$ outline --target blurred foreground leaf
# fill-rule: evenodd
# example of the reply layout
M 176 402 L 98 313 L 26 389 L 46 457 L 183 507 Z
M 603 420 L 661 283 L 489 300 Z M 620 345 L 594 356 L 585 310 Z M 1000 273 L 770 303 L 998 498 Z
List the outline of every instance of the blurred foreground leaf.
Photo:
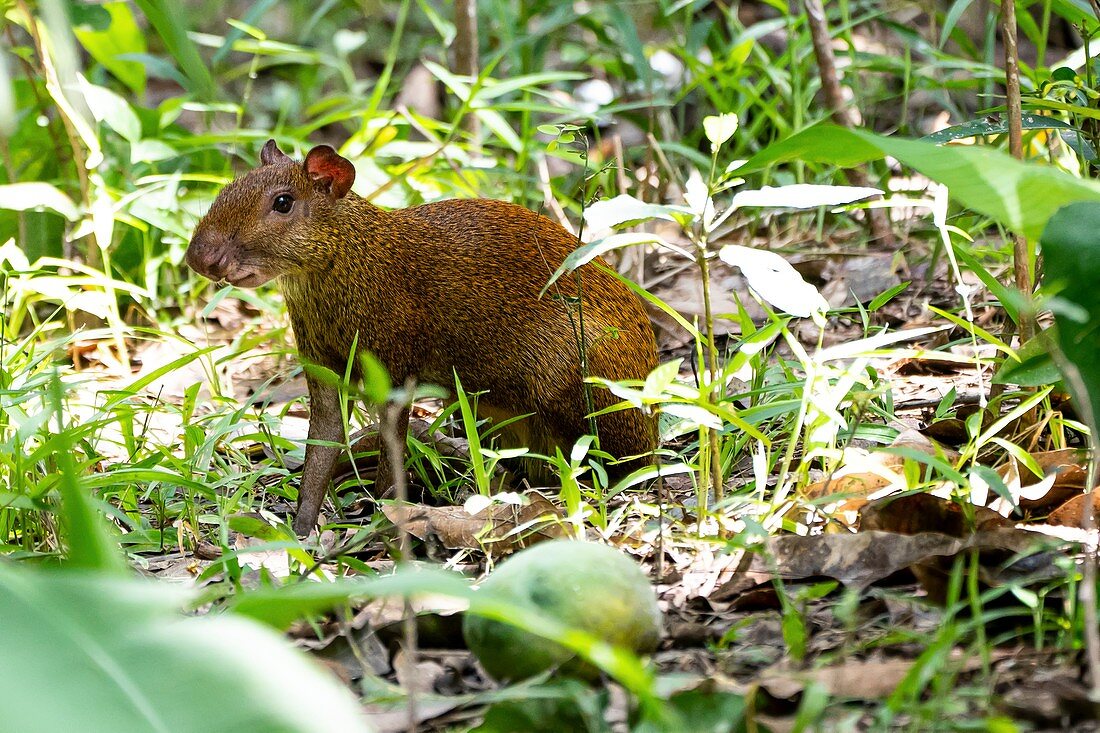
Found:
M 5 731 L 50 731 L 160 731 L 176 733 L 216 731 L 367 731 L 354 698 L 272 631 L 235 615 L 186 618 L 179 610 L 188 596 L 178 589 L 89 572 L 52 572 L 0 566 L 0 648 L 4 649 L 4 664 L 0 666 L 0 699 Z

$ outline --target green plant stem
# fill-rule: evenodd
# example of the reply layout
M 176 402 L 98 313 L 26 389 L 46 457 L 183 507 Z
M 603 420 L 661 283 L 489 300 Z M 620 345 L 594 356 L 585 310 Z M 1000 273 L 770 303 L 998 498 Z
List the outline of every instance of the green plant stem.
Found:
M 714 321 L 711 303 L 709 267 L 705 245 L 701 244 L 697 249 L 697 263 L 699 267 L 702 281 L 704 311 L 707 345 L 707 367 L 709 371 L 710 389 L 710 399 L 716 403 L 720 397 L 721 384 L 718 376 L 717 349 L 714 332 Z M 706 428 L 709 445 L 710 459 L 710 480 L 715 502 L 719 502 L 724 496 L 718 435 L 717 431 Z

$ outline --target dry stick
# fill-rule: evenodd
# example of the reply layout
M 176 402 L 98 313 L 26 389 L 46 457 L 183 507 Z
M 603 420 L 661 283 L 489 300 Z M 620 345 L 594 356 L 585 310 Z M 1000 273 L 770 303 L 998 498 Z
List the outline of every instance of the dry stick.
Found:
M 406 476 L 404 470 L 404 449 L 401 438 L 395 429 L 402 411 L 405 407 L 402 396 L 402 402 L 391 400 L 383 406 L 382 435 L 386 450 L 386 457 L 392 467 L 393 487 L 397 506 L 404 507 L 408 504 Z M 406 598 L 404 604 L 403 632 L 406 661 L 411 669 L 415 668 L 417 660 L 417 628 L 410 599 Z M 399 535 L 400 567 L 409 565 L 411 558 L 411 538 L 404 520 L 395 522 Z M 410 733 L 417 731 L 417 710 L 415 685 L 411 685 L 407 691 L 407 728 Z M 411 383 L 405 385 L 407 395 L 413 394 L 413 387 Z
M 476 79 L 479 75 L 477 0 L 455 0 L 455 73 Z M 463 126 L 470 134 L 475 147 L 479 136 L 480 124 L 476 114 L 472 112 L 464 117 Z
M 577 233 L 564 209 L 557 200 L 551 187 L 550 176 L 545 156 L 538 156 L 536 165 L 539 179 L 540 188 L 543 194 L 544 206 L 554 214 L 558 222 L 570 235 L 576 237 Z
M 836 123 L 849 128 L 856 127 L 856 122 L 844 100 L 839 81 L 825 11 L 821 0 L 803 0 L 822 87 L 828 106 Z M 880 244 L 891 248 L 895 243 L 886 209 L 866 209 L 872 238 Z M 870 181 L 863 167 L 854 167 L 848 172 L 851 183 L 857 186 L 870 187 Z
M 1004 51 L 1004 57 L 1006 80 L 1006 102 L 1010 153 L 1018 160 L 1023 160 L 1022 133 L 1022 116 L 1017 43 L 1017 26 L 1014 0 L 1002 0 L 1001 29 Z M 1016 287 L 1024 296 L 1030 296 L 1032 290 L 1027 243 L 1023 235 L 1015 233 L 1013 238 L 1014 244 L 1014 270 Z M 1034 337 L 1035 327 L 1031 315 L 1025 309 L 1020 312 L 1019 319 L 1020 339 L 1022 344 Z

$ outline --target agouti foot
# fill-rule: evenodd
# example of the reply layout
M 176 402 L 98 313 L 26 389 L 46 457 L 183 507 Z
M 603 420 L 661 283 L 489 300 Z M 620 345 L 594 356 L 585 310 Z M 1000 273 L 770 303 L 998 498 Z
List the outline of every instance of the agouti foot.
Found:
M 306 537 L 312 532 L 316 524 L 316 519 L 311 520 L 299 513 L 295 518 L 292 525 L 295 533 L 298 537 Z

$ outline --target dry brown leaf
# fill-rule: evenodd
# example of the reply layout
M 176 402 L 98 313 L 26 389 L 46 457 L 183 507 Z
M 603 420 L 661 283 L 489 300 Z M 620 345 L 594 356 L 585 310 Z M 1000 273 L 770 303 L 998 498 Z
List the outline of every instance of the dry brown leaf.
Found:
M 928 532 L 940 533 L 956 537 L 965 537 L 973 532 L 1006 528 L 1011 528 L 1014 524 L 993 510 L 978 506 L 970 506 L 968 511 L 973 511 L 973 524 L 961 505 L 929 494 L 922 493 L 910 495 L 883 498 L 869 504 L 861 510 L 860 531 L 873 530 L 911 535 Z
M 773 695 L 789 700 L 801 692 L 808 684 L 815 683 L 825 688 L 831 697 L 868 700 L 882 699 L 890 695 L 913 667 L 916 659 L 886 659 L 882 660 L 856 660 L 811 670 L 786 670 L 778 666 L 763 672 L 759 684 Z M 958 671 L 965 672 L 980 668 L 984 661 L 976 657 L 964 658 L 964 651 L 956 649 L 950 656 L 953 661 L 961 662 Z M 1004 658 L 1010 653 L 991 650 L 995 658 Z
M 920 536 L 933 533 L 959 538 L 967 538 L 973 542 L 968 549 L 982 550 L 979 560 L 983 580 L 989 585 L 997 585 L 996 578 L 985 572 L 985 568 L 999 566 L 1010 559 L 1013 553 L 1027 546 L 1026 539 L 1006 547 L 999 540 L 987 541 L 1000 535 L 1026 537 L 1021 531 L 1013 529 L 1012 523 L 993 510 L 979 506 L 964 507 L 956 503 L 927 494 L 917 494 L 899 497 L 888 497 L 866 506 L 861 513 L 861 530 L 889 531 L 911 536 Z M 945 600 L 956 553 L 935 553 L 908 566 L 931 599 L 939 603 Z
M 1080 493 L 1053 510 L 1048 517 L 1046 523 L 1050 525 L 1080 528 L 1084 528 L 1084 514 L 1086 494 Z M 1097 527 L 1097 510 L 1100 506 L 1100 488 L 1092 490 L 1093 518 L 1092 526 Z
M 936 557 L 953 557 L 966 549 L 994 549 L 1012 553 L 1023 552 L 1036 542 L 1035 536 L 1015 529 L 998 529 L 976 533 L 964 538 L 954 537 L 941 533 L 925 532 L 913 535 L 876 531 L 863 531 L 858 533 L 810 536 L 781 536 L 771 538 L 758 549 L 749 568 L 718 588 L 711 596 L 712 601 L 730 601 L 749 587 L 776 577 L 793 580 L 815 577 L 830 577 L 848 586 L 861 588 L 901 570 Z
M 812 501 L 835 495 L 845 500 L 837 506 L 827 508 L 826 512 L 833 521 L 847 527 L 856 525 L 856 514 L 876 492 L 893 493 L 887 488 L 897 484 L 899 490 L 904 488 L 903 480 L 899 473 L 904 464 L 904 457 L 891 453 L 847 449 L 844 454 L 841 468 L 828 478 L 805 487 L 802 492 L 806 499 Z M 939 455 L 952 460 L 957 457 L 957 453 L 932 441 L 916 430 L 907 429 L 901 431 L 891 444 L 892 448 L 904 447 L 934 456 Z
M 859 472 L 832 477 L 832 478 L 814 483 L 804 488 L 802 492 L 809 501 L 832 495 L 842 495 L 854 497 L 864 497 L 873 492 L 890 484 L 890 480 L 878 474 L 869 472 Z
M 1016 478 L 1021 486 L 1020 506 L 1032 512 L 1042 512 L 1070 500 L 1074 495 L 1083 492 L 1085 486 L 1087 457 L 1084 451 L 1077 449 L 1062 449 L 1031 454 L 1043 472 L 1043 478 L 1036 476 L 1029 470 L 1020 468 L 1016 459 L 1010 456 L 1008 462 L 996 470 L 1006 482 Z M 1034 486 L 1052 478 L 1040 496 L 1030 496 L 1024 487 Z
M 411 714 L 407 699 L 403 698 L 399 701 L 391 703 L 372 703 L 363 706 L 364 713 L 363 717 L 372 730 L 382 733 L 399 733 L 409 730 L 410 716 L 415 724 L 434 719 L 458 707 L 463 703 L 463 699 L 459 697 L 443 699 L 435 696 L 428 699 L 418 699 Z
M 897 361 L 894 365 L 895 374 L 899 376 L 953 376 L 968 368 L 968 365 L 960 363 L 958 360 L 937 358 L 932 351 L 917 358 L 904 358 Z
M 414 659 L 402 649 L 395 654 L 392 662 L 396 675 L 397 681 L 402 690 L 408 693 L 431 693 L 435 691 L 437 681 L 447 672 L 444 666 L 433 660 L 419 659 Z
M 495 503 L 472 515 L 462 506 L 386 505 L 381 509 L 388 519 L 421 540 L 436 539 L 447 549 L 479 549 L 497 555 L 544 540 L 563 536 L 564 532 L 559 521 L 563 516 L 561 510 L 540 494 L 528 494 L 529 502 L 521 507 L 511 504 Z

